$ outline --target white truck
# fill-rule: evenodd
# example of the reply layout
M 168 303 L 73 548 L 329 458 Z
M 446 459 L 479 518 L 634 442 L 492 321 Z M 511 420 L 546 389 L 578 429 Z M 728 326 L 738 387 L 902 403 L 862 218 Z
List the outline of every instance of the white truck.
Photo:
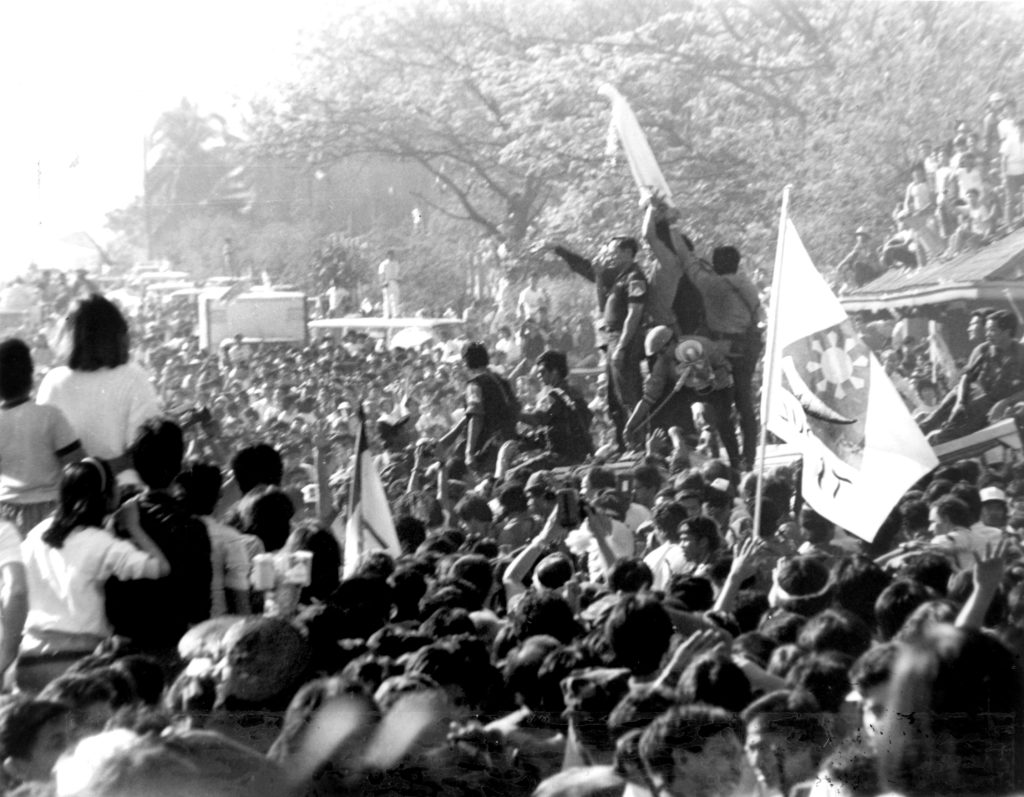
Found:
M 308 334 L 308 317 L 306 295 L 298 291 L 278 291 L 267 289 L 251 289 L 240 293 L 229 287 L 211 287 L 198 294 L 199 328 L 200 346 L 207 350 L 216 350 L 225 339 L 233 338 L 238 334 L 251 341 L 306 343 Z

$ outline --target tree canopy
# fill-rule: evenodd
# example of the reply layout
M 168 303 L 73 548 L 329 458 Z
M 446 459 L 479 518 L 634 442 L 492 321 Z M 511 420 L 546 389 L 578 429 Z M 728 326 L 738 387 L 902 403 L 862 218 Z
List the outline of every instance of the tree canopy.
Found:
M 251 139 L 261 152 L 319 165 L 371 156 L 395 159 L 432 174 L 436 188 L 417 197 L 430 208 L 515 247 L 555 231 L 586 239 L 606 228 L 636 222 L 636 196 L 623 163 L 605 156 L 608 107 L 595 88 L 610 81 L 630 100 L 676 193 L 685 219 L 699 237 L 736 240 L 764 258 L 770 249 L 781 187 L 794 184 L 794 213 L 811 247 L 827 261 L 838 256 L 858 222 L 881 228 L 903 183 L 916 140 L 949 135 L 954 116 L 978 121 L 988 91 L 1015 85 L 1022 73 L 1021 12 L 1004 4 L 947 3 L 941 4 L 772 0 L 745 3 L 645 0 L 624 4 L 611 0 L 453 0 L 440 4 L 423 0 L 405 6 L 373 9 L 342 19 L 311 41 L 303 57 L 303 78 L 254 102 Z

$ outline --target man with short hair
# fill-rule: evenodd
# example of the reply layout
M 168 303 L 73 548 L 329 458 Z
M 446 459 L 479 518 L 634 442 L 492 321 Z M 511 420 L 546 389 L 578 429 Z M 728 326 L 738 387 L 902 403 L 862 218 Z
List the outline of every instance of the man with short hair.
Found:
M 520 412 L 519 403 L 511 386 L 506 379 L 489 370 L 489 355 L 483 343 L 470 341 L 463 347 L 462 360 L 467 372 L 465 430 L 465 460 L 468 467 L 481 473 L 493 471 L 496 462 L 498 451 L 503 443 L 514 438 L 516 433 L 516 425 Z M 461 424 L 445 436 L 452 437 Z
M 553 350 L 546 350 L 537 358 L 535 372 L 546 389 L 546 393 L 533 411 L 520 413 L 520 421 L 537 428 L 536 441 L 543 445 L 543 454 L 529 463 L 534 467 L 549 468 L 582 464 L 593 451 L 593 444 L 590 435 L 590 426 L 592 415 L 584 399 L 567 381 L 569 370 L 565 353 Z
M 922 431 L 932 433 L 928 439 L 933 443 L 968 435 L 985 427 L 991 417 L 999 417 L 1006 409 L 1024 398 L 1024 347 L 1017 340 L 1017 319 L 1010 311 L 1000 310 L 990 314 L 985 321 L 985 342 L 975 348 L 971 355 L 958 386 L 945 397 L 939 406 L 921 425 Z
M 686 566 L 686 559 L 679 544 L 680 537 L 679 532 L 680 526 L 687 520 L 688 514 L 686 507 L 675 501 L 661 503 L 653 512 L 653 522 L 656 538 L 660 545 L 644 557 L 644 562 L 650 569 L 653 575 L 653 590 L 664 590 L 673 575 L 683 572 Z
M 596 285 L 599 310 L 603 313 L 600 348 L 605 349 L 608 380 L 608 410 L 616 429 L 616 439 L 621 448 L 625 446 L 623 433 L 629 413 L 642 394 L 642 379 L 640 364 L 643 354 L 643 320 L 648 300 L 648 282 L 635 260 L 639 249 L 637 239 L 627 236 L 615 236 L 606 244 L 595 264 L 563 247 L 549 242 L 545 246 L 567 262 L 571 269 Z

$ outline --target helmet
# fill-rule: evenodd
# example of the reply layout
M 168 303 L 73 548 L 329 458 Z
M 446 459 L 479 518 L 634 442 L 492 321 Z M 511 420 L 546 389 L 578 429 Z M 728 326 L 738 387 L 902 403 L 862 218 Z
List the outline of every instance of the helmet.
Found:
M 855 231 L 855 236 L 863 236 L 867 237 L 869 234 L 866 227 L 860 225 Z
M 1005 103 L 1005 95 L 1001 92 L 996 91 L 991 94 L 988 99 L 988 103 L 992 105 L 1000 105 Z
M 704 355 L 704 348 L 702 343 L 698 340 L 694 338 L 687 338 L 679 342 L 675 350 L 676 359 L 681 363 L 693 363 L 701 359 Z
M 646 335 L 644 348 L 646 356 L 652 356 L 664 348 L 673 336 L 673 330 L 667 326 L 662 325 L 652 328 Z

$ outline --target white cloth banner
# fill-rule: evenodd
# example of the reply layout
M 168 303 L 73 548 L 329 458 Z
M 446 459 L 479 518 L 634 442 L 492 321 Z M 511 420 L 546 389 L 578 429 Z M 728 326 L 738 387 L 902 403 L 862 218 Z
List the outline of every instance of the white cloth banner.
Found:
M 870 542 L 897 501 L 914 482 L 937 466 L 937 458 L 879 362 L 861 340 L 839 302 L 815 268 L 793 224 L 786 218 L 780 233 L 776 280 L 771 302 L 775 333 L 766 357 L 774 358 L 765 414 L 768 429 L 803 453 L 803 498 L 823 516 L 861 538 Z
M 599 93 L 611 100 L 612 108 L 609 139 L 614 135 L 620 142 L 629 164 L 632 175 L 641 193 L 641 200 L 645 200 L 655 193 L 669 205 L 674 206 L 671 192 L 651 149 L 645 135 L 628 102 L 610 83 L 600 86 Z

